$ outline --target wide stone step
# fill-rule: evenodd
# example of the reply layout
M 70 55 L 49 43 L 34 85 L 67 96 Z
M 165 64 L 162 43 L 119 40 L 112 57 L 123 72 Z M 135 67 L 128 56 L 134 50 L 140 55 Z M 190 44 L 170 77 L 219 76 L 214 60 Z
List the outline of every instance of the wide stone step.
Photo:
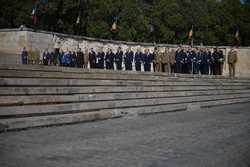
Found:
M 193 77 L 192 74 L 189 78 L 188 76 L 184 77 L 179 76 L 175 74 L 173 75 L 175 76 L 162 75 L 158 75 L 154 73 L 148 73 L 151 75 L 140 74 L 132 72 L 130 73 L 123 73 L 119 72 L 113 73 L 97 73 L 99 72 L 94 73 L 94 71 L 88 72 L 83 71 L 77 72 L 69 72 L 47 71 L 33 71 L 11 70 L 0 70 L 0 77 L 11 78 L 43 78 L 64 79 L 95 79 L 102 80 L 106 79 L 113 80 L 125 80 L 156 81 L 164 81 L 168 80 L 173 79 L 180 81 L 197 81 L 201 80 L 206 81 L 212 82 L 210 81 L 231 82 L 250 83 L 250 80 L 237 79 L 231 80 L 233 79 L 223 78 L 214 78 L 212 81 L 211 78 L 210 78 L 202 76 Z M 213 76 L 208 76 L 211 77 Z
M 134 107 L 151 106 L 171 104 L 180 104 L 185 103 L 200 102 L 213 101 L 227 99 L 246 98 L 250 97 L 250 94 L 234 94 L 232 95 L 218 95 L 206 96 L 208 95 L 202 96 L 180 97 L 159 98 L 155 99 L 149 99 L 115 100 L 107 101 L 85 102 L 74 103 L 62 104 L 39 105 L 17 106 L 6 106 L 0 107 L 0 118 L 8 117 L 15 116 L 13 117 L 20 116 L 32 116 L 36 115 L 57 114 L 77 112 L 81 112 L 102 109 L 112 109 L 121 108 Z
M 145 79 L 150 80 L 160 79 L 177 78 L 187 80 L 199 79 L 208 80 L 212 80 L 210 79 L 217 80 L 231 81 L 233 80 L 226 78 L 228 77 L 220 76 L 197 75 L 181 74 L 177 74 L 155 73 L 146 72 L 124 71 L 103 70 L 93 69 L 83 69 L 63 67 L 53 66 L 30 65 L 0 65 L 0 76 L 7 76 L 12 77 L 16 76 L 25 77 L 33 77 L 35 76 L 46 77 L 67 78 L 86 78 L 90 77 L 92 78 L 96 76 L 104 76 L 104 78 L 110 77 L 114 79 L 129 79 L 126 77 L 129 77 L 135 79 Z M 250 82 L 250 78 L 236 78 L 232 81 L 239 82 Z M 59 73 L 64 74 L 66 75 L 58 75 Z M 39 75 L 39 73 L 44 74 L 46 75 Z M 51 75 L 47 75 L 45 74 L 50 74 Z M 81 75 L 81 74 L 85 74 L 86 75 Z
M 56 94 L 74 94 L 93 93 L 114 93 L 119 92 L 123 93 L 127 92 L 135 92 L 133 93 L 140 92 L 155 92 L 176 91 L 192 91 L 213 90 L 245 90 L 250 89 L 250 86 L 230 86 L 232 85 L 224 86 L 192 86 L 180 86 L 176 85 L 178 86 L 164 86 L 158 87 L 154 86 L 150 87 L 134 86 L 111 86 L 109 87 L 105 86 L 101 86 L 95 87 L 97 86 L 81 87 L 0 87 L 0 95 L 35 95 Z
M 0 78 L 0 86 L 188 86 L 186 85 L 195 86 L 201 86 L 220 85 L 224 85 L 229 86 L 227 85 L 238 86 L 250 86 L 250 83 L 230 82 L 206 82 L 202 80 L 198 81 L 174 81 L 176 80 L 170 81 L 172 80 L 164 81 L 144 81 L 122 80 L 101 80 L 91 79 L 93 80 L 87 79 L 51 79 L 53 78 L 48 79 L 42 78 L 44 79 L 38 78 Z
M 235 103 L 243 103 L 250 102 L 250 98 L 240 98 L 238 99 L 226 99 L 214 101 L 204 102 L 198 102 L 178 104 L 163 105 L 146 107 L 130 108 L 113 109 L 103 110 L 92 112 L 87 112 L 70 114 L 54 115 L 34 117 L 16 118 L 0 119 L 0 123 L 4 128 L 0 129 L 0 131 L 5 131 L 23 129 L 36 127 L 40 127 L 56 125 L 60 125 L 78 123 L 90 121 L 102 120 L 105 119 L 116 118 L 130 114 L 143 114 L 141 115 L 147 114 L 167 112 L 174 111 L 183 111 L 188 109 L 190 105 L 194 105 L 202 107 L 209 107 L 219 105 L 223 105 Z
M 208 90 L 200 91 L 188 91 L 166 92 L 156 92 L 158 93 L 153 92 L 131 93 L 100 93 L 96 94 L 92 93 L 87 94 L 65 95 L 32 95 L 24 96 L 20 95 L 8 96 L 0 96 L 0 106 L 31 105 L 31 104 L 35 105 L 44 104 L 67 103 L 80 102 L 101 101 L 106 100 L 117 100 L 138 99 L 151 99 L 156 98 L 177 97 L 195 96 L 214 95 L 220 95 L 241 94 L 250 94 L 250 89 L 248 90 L 214 90 L 206 91 Z

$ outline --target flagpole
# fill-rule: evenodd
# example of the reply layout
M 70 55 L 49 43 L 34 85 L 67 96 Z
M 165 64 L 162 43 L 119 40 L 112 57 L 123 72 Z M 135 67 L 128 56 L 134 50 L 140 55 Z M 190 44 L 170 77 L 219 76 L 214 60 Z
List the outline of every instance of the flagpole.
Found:
M 194 42 L 193 37 L 193 24 L 192 27 L 192 31 L 191 29 L 192 33 L 191 42 L 191 46 L 193 49 L 193 40 Z

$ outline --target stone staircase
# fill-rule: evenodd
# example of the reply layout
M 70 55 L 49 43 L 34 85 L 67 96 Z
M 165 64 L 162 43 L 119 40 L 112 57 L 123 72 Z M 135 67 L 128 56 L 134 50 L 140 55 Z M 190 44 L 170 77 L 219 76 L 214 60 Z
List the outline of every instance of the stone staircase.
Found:
M 116 71 L 99 70 L 77 69 L 70 68 L 49 66 L 17 65 L 0 65 L 0 131 L 7 131 L 38 127 L 68 124 L 122 117 L 125 116 L 141 115 L 165 112 L 182 111 L 194 110 L 200 108 L 237 103 L 245 103 L 250 102 L 250 79 L 246 78 L 238 78 L 234 80 L 219 76 L 177 75 L 169 75 L 161 73 L 155 73 Z

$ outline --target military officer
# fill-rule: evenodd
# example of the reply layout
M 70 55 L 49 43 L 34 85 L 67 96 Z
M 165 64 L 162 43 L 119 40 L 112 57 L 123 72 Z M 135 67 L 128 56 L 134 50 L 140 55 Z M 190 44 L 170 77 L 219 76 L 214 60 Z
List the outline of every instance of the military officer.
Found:
M 222 75 L 223 73 L 223 69 L 225 60 L 224 55 L 222 50 L 219 51 L 220 55 L 219 53 L 220 57 L 219 62 L 220 62 L 219 75 Z
M 210 59 L 209 66 L 209 70 L 210 72 L 209 71 L 210 75 L 214 75 L 214 58 L 211 50 L 208 50 L 209 59 Z
M 199 74 L 199 52 L 198 48 L 196 48 L 192 50 L 193 57 L 192 55 L 193 58 L 192 60 L 193 66 L 193 74 Z
M 187 74 L 188 72 L 188 60 L 186 51 L 183 47 L 180 53 L 181 55 L 182 70 L 182 73 Z
M 157 72 L 162 72 L 162 53 L 161 53 L 159 48 L 155 48 L 155 50 L 153 54 L 154 54 L 154 56 L 155 70 Z
M 175 57 L 176 52 L 175 49 L 170 49 L 169 52 L 169 60 L 171 71 L 169 72 L 174 73 L 175 71 L 175 66 L 176 62 Z
M 201 49 L 200 58 L 200 71 L 202 75 L 208 75 L 209 73 L 209 59 L 208 55 L 206 51 L 206 49 Z
M 186 53 L 187 57 L 187 73 L 192 74 L 193 72 L 193 52 L 191 47 L 189 47 Z
M 167 46 L 162 54 L 162 67 L 164 72 L 169 73 L 171 72 L 170 56 L 170 54 L 171 54 L 168 47 Z
M 236 64 L 238 60 L 238 53 L 235 47 L 232 47 L 228 54 L 228 58 L 229 72 L 229 76 L 233 78 L 234 76 L 235 78 L 235 70 Z
M 224 57 L 222 53 L 220 52 L 218 48 L 215 48 L 213 53 L 214 63 L 214 74 L 217 75 L 221 75 L 222 73 L 221 64 L 224 63 Z

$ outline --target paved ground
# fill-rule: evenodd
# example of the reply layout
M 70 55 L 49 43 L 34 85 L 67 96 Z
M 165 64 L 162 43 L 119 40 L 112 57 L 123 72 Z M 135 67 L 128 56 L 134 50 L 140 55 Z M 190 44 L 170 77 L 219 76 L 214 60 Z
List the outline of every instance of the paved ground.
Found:
M 212 167 L 250 167 L 250 103 L 248 104 L 243 104 L 206 109 L 200 111 L 169 113 L 111 120 L 58 127 L 54 127 L 15 132 L 4 133 L 0 134 L 0 166 L 3 167 L 68 167 L 89 167 L 93 166 L 102 167 L 131 167 L 135 166 L 142 167 Z

